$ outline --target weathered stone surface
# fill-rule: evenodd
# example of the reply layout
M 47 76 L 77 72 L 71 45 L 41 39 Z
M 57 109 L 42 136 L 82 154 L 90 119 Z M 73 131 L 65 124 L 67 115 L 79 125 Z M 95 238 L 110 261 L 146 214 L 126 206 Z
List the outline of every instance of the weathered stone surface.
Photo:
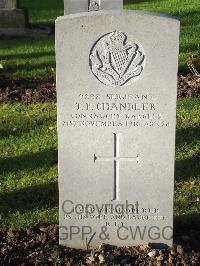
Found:
M 66 14 L 70 14 L 82 12 L 87 12 L 88 10 L 88 0 L 81 0 L 83 1 L 75 0 L 76 1 L 72 0 L 64 0 L 64 13 Z
M 103 0 L 105 1 L 101 1 L 101 6 L 100 4 L 101 10 L 122 10 L 123 8 L 123 0 Z
M 64 11 L 66 15 L 75 13 L 92 11 L 107 10 L 116 10 L 123 9 L 123 0 L 64 0 Z
M 14 10 L 8 9 L 4 10 L 0 10 L 0 29 L 3 28 L 25 28 L 27 24 L 26 15 L 26 13 L 24 9 L 16 9 Z
M 0 0 L 0 35 L 20 35 L 24 34 L 26 30 L 25 29 L 28 25 L 28 19 L 27 10 L 25 9 L 19 9 L 18 6 L 18 1 L 16 0 Z
M 60 244 L 83 249 L 88 245 L 97 246 L 102 243 L 107 243 L 121 246 L 151 243 L 172 245 L 174 164 L 175 142 L 176 106 L 179 24 L 176 19 L 156 14 L 136 11 L 104 11 L 65 16 L 56 20 L 56 46 L 57 68 L 58 118 L 59 164 L 60 230 Z
M 0 0 L 0 9 L 7 8 L 8 9 L 17 8 L 18 6 L 18 0 Z

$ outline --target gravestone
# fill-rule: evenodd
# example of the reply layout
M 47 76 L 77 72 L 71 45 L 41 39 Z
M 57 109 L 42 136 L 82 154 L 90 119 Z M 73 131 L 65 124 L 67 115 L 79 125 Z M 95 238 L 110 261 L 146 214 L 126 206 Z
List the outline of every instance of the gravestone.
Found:
M 178 53 L 179 41 L 179 21 L 174 18 L 159 14 L 137 11 L 103 11 L 68 15 L 56 19 L 56 43 L 58 118 L 59 190 L 60 230 L 60 244 L 76 248 L 97 247 L 101 242 L 119 246 L 130 246 L 149 243 L 153 243 L 161 247 L 172 245 L 175 141 Z
M 113 10 L 123 9 L 123 0 L 64 0 L 64 12 L 66 15 L 75 13 L 93 11 L 108 10 L 115 9 Z
M 16 0 L 0 0 L 0 8 L 8 8 L 12 9 L 13 8 L 17 8 L 18 6 L 18 1 Z
M 0 0 L 0 35 L 20 35 L 25 33 L 25 30 L 28 25 L 27 13 L 25 9 L 23 9 L 19 8 L 19 5 L 18 0 Z

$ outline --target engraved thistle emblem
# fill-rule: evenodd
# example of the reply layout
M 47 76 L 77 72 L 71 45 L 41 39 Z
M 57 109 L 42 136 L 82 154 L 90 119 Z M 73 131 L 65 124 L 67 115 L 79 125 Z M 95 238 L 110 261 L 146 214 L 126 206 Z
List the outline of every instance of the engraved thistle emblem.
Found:
M 111 86 L 118 86 L 129 85 L 135 81 L 140 75 L 144 69 L 145 57 L 142 47 L 139 43 L 134 43 L 132 44 L 126 43 L 128 37 L 123 33 L 119 31 L 115 31 L 105 35 L 98 40 L 93 47 L 91 51 L 90 58 L 90 63 L 91 69 L 93 73 L 99 81 L 106 85 Z

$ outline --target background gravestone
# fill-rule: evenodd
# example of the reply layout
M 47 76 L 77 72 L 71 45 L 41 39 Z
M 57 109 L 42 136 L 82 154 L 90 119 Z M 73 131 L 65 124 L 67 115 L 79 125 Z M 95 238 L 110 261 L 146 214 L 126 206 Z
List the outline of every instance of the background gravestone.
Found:
M 19 4 L 17 0 L 0 0 L 0 35 L 20 35 L 25 33 L 25 30 L 28 25 L 27 13 L 25 9 L 21 9 L 19 8 Z
M 0 8 L 8 8 L 12 9 L 13 8 L 17 8 L 18 6 L 18 0 L 0 0 Z
M 177 81 L 179 38 L 179 21 L 170 17 L 147 12 L 133 11 L 103 11 L 65 16 L 57 19 L 56 24 L 57 89 L 58 109 L 58 130 L 60 221 L 60 244 L 78 248 L 85 248 L 89 244 L 95 246 L 104 243 L 121 246 L 130 246 L 147 243 L 153 243 L 161 245 L 172 245 L 174 178 L 175 143 Z
M 114 10 L 123 9 L 123 0 L 64 0 L 64 12 L 66 15 L 75 13 L 92 11 L 107 10 Z

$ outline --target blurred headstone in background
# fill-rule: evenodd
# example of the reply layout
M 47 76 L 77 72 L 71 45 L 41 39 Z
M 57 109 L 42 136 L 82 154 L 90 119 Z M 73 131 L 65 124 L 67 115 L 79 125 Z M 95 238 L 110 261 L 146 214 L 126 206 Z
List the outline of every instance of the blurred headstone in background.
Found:
M 123 9 L 123 0 L 81 0 L 64 0 L 64 13 L 65 15 L 82 12 L 86 12 L 104 10 L 119 10 Z
M 6 8 L 10 9 L 15 8 L 15 10 L 18 6 L 18 0 L 0 0 L 0 8 Z
M 25 33 L 28 26 L 28 18 L 26 9 L 22 8 L 19 8 L 19 1 L 17 0 L 0 0 L 0 35 L 21 35 Z

